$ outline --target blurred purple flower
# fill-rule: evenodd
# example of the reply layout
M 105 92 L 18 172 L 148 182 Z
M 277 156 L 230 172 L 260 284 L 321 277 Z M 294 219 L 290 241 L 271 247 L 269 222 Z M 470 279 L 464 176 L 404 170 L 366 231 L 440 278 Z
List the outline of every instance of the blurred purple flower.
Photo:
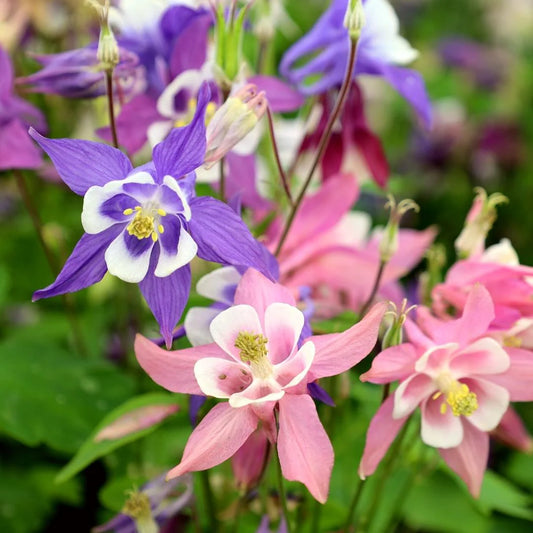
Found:
M 27 132 L 28 126 L 32 125 L 37 129 L 43 132 L 47 129 L 43 114 L 36 108 L 15 95 L 13 88 L 14 73 L 10 58 L 5 50 L 0 45 L 0 171 L 15 168 L 39 168 L 42 163 L 42 157 L 40 152 L 31 141 Z
M 17 79 L 17 83 L 29 86 L 28 91 L 34 92 L 58 94 L 70 98 L 94 98 L 106 94 L 104 70 L 100 68 L 100 62 L 97 57 L 97 50 L 95 44 L 87 47 L 56 54 L 42 55 L 32 55 L 43 66 L 41 70 L 28 76 Z M 123 95 L 141 91 L 144 87 L 143 72 L 139 65 L 138 57 L 133 53 L 120 47 L 120 61 L 112 73 L 117 87 L 116 91 Z
M 211 197 L 196 197 L 194 191 L 195 169 L 203 163 L 206 145 L 204 112 L 211 96 L 205 85 L 200 91 L 197 110 L 191 123 L 186 127 L 174 129 L 168 137 L 154 148 L 152 162 L 134 169 L 126 156 L 115 148 L 94 142 L 68 139 L 49 140 L 32 131 L 32 136 L 50 156 L 64 182 L 76 193 L 85 196 L 81 222 L 86 231 L 53 284 L 34 293 L 34 300 L 79 290 L 100 281 L 107 271 L 125 281 L 139 284 L 142 293 L 160 326 L 161 333 L 169 347 L 172 342 L 172 332 L 183 311 L 189 295 L 191 275 L 189 263 L 196 255 L 205 260 L 223 264 L 255 268 L 271 278 L 270 265 L 263 246 L 255 240 L 242 220 L 229 206 Z
M 396 66 L 409 63 L 415 59 L 418 54 L 405 39 L 399 35 L 399 21 L 392 7 L 387 0 L 363 0 L 366 20 L 358 44 L 357 56 L 354 76 L 365 74 L 382 76 L 411 104 L 426 127 L 431 125 L 431 107 L 422 76 L 416 71 Z M 342 83 L 345 75 L 349 52 L 349 39 L 348 32 L 343 23 L 348 0 L 333 0 L 329 8 L 320 18 L 312 29 L 286 52 L 280 63 L 280 72 L 304 94 L 308 95 L 321 93 Z M 305 58 L 309 59 L 302 66 L 298 66 Z
M 439 53 L 442 60 L 446 65 L 459 68 L 471 74 L 476 84 L 479 86 L 490 90 L 498 87 L 506 76 L 508 64 L 503 52 L 463 38 L 448 38 L 440 41 L 438 48 Z
M 188 474 L 165 482 L 165 475 L 164 474 L 155 478 L 143 486 L 140 492 L 148 498 L 152 518 L 162 530 L 172 519 L 176 515 L 183 509 L 191 503 L 193 498 L 193 485 L 192 476 Z M 135 520 L 130 516 L 124 513 L 120 513 L 107 522 L 93 529 L 93 533 L 103 533 L 107 531 L 112 531 L 115 533 L 137 533 L 137 528 Z M 177 492 L 181 485 L 186 490 Z

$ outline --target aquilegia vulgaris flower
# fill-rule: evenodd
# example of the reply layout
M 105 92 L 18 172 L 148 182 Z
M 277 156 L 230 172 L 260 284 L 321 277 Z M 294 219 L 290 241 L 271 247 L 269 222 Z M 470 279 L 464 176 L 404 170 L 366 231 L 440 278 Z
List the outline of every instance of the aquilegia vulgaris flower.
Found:
M 162 142 L 154 148 L 152 162 L 134 169 L 126 156 L 122 152 L 106 145 L 87 141 L 64 139 L 54 140 L 43 137 L 32 129 L 31 134 L 51 158 L 64 182 L 76 193 L 84 196 L 82 222 L 85 232 L 53 284 L 35 293 L 33 300 L 79 290 L 99 281 L 107 271 L 127 282 L 139 283 L 141 291 L 159 324 L 168 346 L 171 342 L 172 330 L 179 319 L 188 298 L 190 287 L 190 261 L 197 255 L 205 260 L 245 267 L 252 266 L 270 276 L 268 262 L 269 254 L 252 236 L 241 218 L 227 205 L 210 197 L 196 197 L 194 193 L 194 170 L 203 163 L 206 144 L 204 113 L 209 100 L 209 90 L 204 86 L 200 93 L 196 114 L 188 126 L 176 129 Z
M 174 392 L 200 394 L 228 400 L 215 406 L 194 430 L 186 446 L 181 463 L 168 473 L 169 479 L 191 471 L 208 469 L 231 457 L 253 439 L 252 447 L 257 447 L 256 431 L 260 430 L 261 438 L 277 445 L 283 476 L 304 483 L 315 498 L 321 502 L 326 501 L 333 462 L 333 448 L 318 417 L 314 403 L 306 386 L 319 378 L 339 374 L 354 366 L 370 352 L 376 342 L 379 326 L 386 307 L 384 303 L 376 304 L 363 320 L 342 333 L 316 336 L 299 341 L 305 320 L 289 291 L 281 285 L 273 283 L 256 271 L 249 269 L 244 275 L 236 290 L 234 305 L 214 318 L 209 327 L 214 343 L 172 352 L 165 351 L 142 336 L 137 337 L 135 348 L 138 361 L 155 382 Z M 278 414 L 278 427 L 274 414 Z

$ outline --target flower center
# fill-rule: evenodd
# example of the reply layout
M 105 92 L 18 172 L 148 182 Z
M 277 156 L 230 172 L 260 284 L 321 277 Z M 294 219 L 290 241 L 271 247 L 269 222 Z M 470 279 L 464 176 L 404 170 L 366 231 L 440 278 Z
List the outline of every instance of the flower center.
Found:
M 273 368 L 267 356 L 267 351 L 266 346 L 268 339 L 261 334 L 257 334 L 245 332 L 239 332 L 235 341 L 234 346 L 240 350 L 240 357 L 243 362 L 249 363 L 253 373 L 257 378 L 265 379 L 271 376 L 273 372 Z
M 174 127 L 182 127 L 187 125 L 193 120 L 197 107 L 197 98 L 191 98 L 187 103 L 187 109 L 184 113 L 182 117 L 174 121 Z M 208 125 L 212 118 L 218 106 L 212 101 L 207 104 L 205 112 L 205 124 Z
M 137 205 L 134 209 L 129 208 L 123 211 L 123 215 L 130 215 L 136 212 L 135 216 L 127 227 L 128 234 L 136 236 L 140 240 L 151 236 L 155 243 L 158 239 L 158 233 L 163 233 L 164 229 L 163 225 L 159 223 L 159 218 L 165 216 L 166 212 L 160 208 L 147 209 Z M 158 223 L 156 232 L 156 217 Z
M 454 416 L 471 416 L 478 408 L 477 395 L 470 391 L 469 387 L 465 384 L 452 379 L 448 374 L 443 374 L 437 380 L 440 390 L 432 398 L 436 399 L 443 394 L 445 394 L 446 401 L 442 403 L 440 409 L 442 414 L 446 413 L 448 406 L 450 406 Z

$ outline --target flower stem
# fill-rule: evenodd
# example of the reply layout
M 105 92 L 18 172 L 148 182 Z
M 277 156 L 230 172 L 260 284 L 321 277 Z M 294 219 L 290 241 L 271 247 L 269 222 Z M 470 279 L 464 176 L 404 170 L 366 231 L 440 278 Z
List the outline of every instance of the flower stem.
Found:
M 406 435 L 410 419 L 408 419 L 394 443 L 389 452 L 374 493 L 373 499 L 368 512 L 363 515 L 359 524 L 354 528 L 358 533 L 370 530 L 370 526 L 382 499 L 384 487 L 391 474 L 396 461 L 399 455 L 399 452 Z
M 352 78 L 355 66 L 358 40 L 350 40 L 350 52 L 345 75 L 336 103 L 319 143 L 316 154 L 303 186 L 294 203 L 279 241 L 275 253 L 276 257 L 280 253 L 298 210 L 304 198 L 315 171 L 320 163 L 327 147 L 333 131 L 333 127 L 344 106 L 352 80 Z
M 225 198 L 226 194 L 225 187 L 226 183 L 225 176 L 225 167 L 224 169 L 225 162 L 225 158 L 221 158 L 219 162 L 219 193 L 221 201 L 225 202 Z
M 58 275 L 60 269 L 55 256 L 47 244 L 43 232 L 43 225 L 38 211 L 34 203 L 22 172 L 18 169 L 12 169 L 19 192 L 31 219 L 37 237 L 42 248 L 51 271 L 54 276 Z M 75 346 L 77 350 L 82 356 L 86 356 L 87 352 L 77 317 L 75 312 L 73 303 L 68 294 L 63 294 L 61 296 L 68 320 L 69 320 Z
M 280 158 L 277 144 L 274 131 L 273 119 L 271 111 L 269 107 L 267 107 L 267 115 L 269 131 L 276 163 L 283 187 L 292 208 L 294 202 L 290 190 L 287 177 L 283 169 Z
M 284 487 L 283 478 L 279 456 L 278 451 L 276 446 L 275 449 L 275 460 L 277 473 L 278 487 L 279 500 L 280 500 L 283 516 L 285 520 L 287 533 L 292 533 L 292 528 L 290 523 L 288 510 L 286 497 Z
M 218 521 L 216 515 L 216 510 L 213 492 L 212 489 L 209 477 L 209 470 L 204 470 L 199 472 L 199 474 L 202 486 L 205 506 L 209 521 L 209 531 L 215 532 L 219 531 L 219 526 Z
M 378 272 L 377 272 L 371 292 L 367 300 L 361 309 L 360 314 L 361 318 L 365 315 L 373 301 L 378 291 L 384 271 L 386 264 L 384 261 L 380 261 Z
M 363 489 L 368 484 L 365 481 L 359 478 L 357 488 L 355 492 L 349 507 L 349 511 L 347 516 L 343 530 L 347 533 L 351 530 L 351 524 L 352 524 L 355 512 L 356 509 L 363 493 Z
M 114 109 L 113 92 L 113 71 L 109 69 L 105 71 L 106 81 L 107 98 L 108 104 L 108 112 L 113 145 L 115 148 L 119 148 L 116 126 Z

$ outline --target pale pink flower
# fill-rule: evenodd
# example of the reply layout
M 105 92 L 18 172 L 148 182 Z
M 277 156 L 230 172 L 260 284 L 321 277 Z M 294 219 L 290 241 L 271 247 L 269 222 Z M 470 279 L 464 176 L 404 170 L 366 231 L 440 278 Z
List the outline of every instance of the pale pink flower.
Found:
M 382 405 L 371 422 L 360 468 L 361 477 L 372 474 L 402 426 L 417 407 L 421 408 L 421 438 L 427 444 L 437 448 L 445 461 L 466 483 L 473 495 L 479 495 L 489 449 L 489 432 L 495 430 L 508 410 L 510 401 L 525 401 L 533 399 L 533 357 L 528 360 L 511 357 L 494 338 L 489 337 L 488 330 L 494 316 L 494 307 L 488 291 L 478 283 L 470 290 L 461 319 L 442 321 L 430 315 L 429 310 L 422 308 L 417 313 L 419 327 L 410 321 L 405 324 L 410 342 L 388 348 L 375 358 L 371 370 L 362 376 L 361 380 L 382 384 L 400 380 L 398 388 Z
M 301 343 L 300 337 L 304 321 L 303 313 L 297 308 L 290 292 L 282 286 L 271 282 L 251 268 L 244 275 L 235 293 L 235 305 L 219 314 L 211 323 L 210 330 L 214 343 L 172 352 L 165 351 L 141 336 L 137 337 L 135 348 L 138 361 L 155 382 L 174 392 L 200 394 L 228 400 L 215 406 L 196 427 L 187 443 L 181 463 L 169 472 L 168 477 L 172 478 L 191 471 L 208 469 L 226 460 L 238 452 L 260 425 L 262 432 L 277 447 L 283 474 L 286 478 L 304 483 L 315 498 L 321 502 L 326 502 L 333 460 L 333 448 L 318 417 L 315 405 L 307 390 L 307 384 L 320 378 L 341 373 L 355 365 L 370 352 L 376 341 L 379 327 L 386 305 L 378 304 L 358 323 L 343 333 L 309 337 Z M 276 411 L 278 415 L 278 426 L 275 417 Z
M 382 231 L 378 229 L 371 232 L 371 219 L 364 212 L 350 211 L 359 196 L 358 185 L 350 174 L 338 174 L 329 178 L 315 194 L 309 196 L 303 201 L 279 256 L 280 279 L 285 286 L 298 290 L 302 286 L 310 287 L 319 315 L 332 316 L 348 308 L 357 311 L 362 307 L 370 295 L 380 262 L 380 244 Z M 422 231 L 403 229 L 398 230 L 398 249 L 386 265 L 377 299 L 393 301 L 399 305 L 405 295 L 397 281 L 404 276 L 422 259 L 423 255 L 434 239 L 436 232 L 433 227 Z M 277 219 L 269 228 L 267 235 L 267 244 L 271 250 L 275 249 L 283 227 L 282 219 Z

